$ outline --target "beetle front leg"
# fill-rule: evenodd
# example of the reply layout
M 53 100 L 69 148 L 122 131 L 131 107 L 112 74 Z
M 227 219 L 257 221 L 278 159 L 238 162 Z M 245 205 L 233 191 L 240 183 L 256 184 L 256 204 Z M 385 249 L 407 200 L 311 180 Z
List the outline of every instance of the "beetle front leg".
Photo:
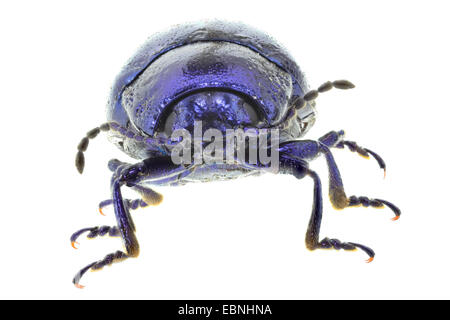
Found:
M 309 250 L 324 249 L 331 249 L 352 251 L 359 248 L 370 256 L 368 262 L 372 261 L 375 255 L 373 250 L 361 244 L 350 242 L 343 242 L 337 239 L 333 239 L 325 238 L 319 241 L 319 237 L 322 219 L 323 210 L 322 189 L 320 179 L 316 172 L 309 169 L 306 162 L 300 159 L 284 158 L 282 156 L 280 165 L 283 173 L 291 174 L 300 179 L 307 175 L 313 179 L 314 185 L 313 207 L 311 217 L 309 222 L 305 240 L 306 245 Z
M 339 135 L 330 134 L 323 137 L 324 143 L 310 140 L 291 141 L 281 144 L 279 148 L 280 155 L 286 158 L 301 159 L 306 161 L 310 161 L 316 158 L 321 154 L 325 156 L 327 162 L 329 173 L 329 195 L 331 203 L 335 209 L 342 209 L 349 207 L 362 205 L 365 207 L 383 208 L 386 204 L 394 213 L 396 217 L 392 220 L 397 220 L 400 216 L 401 212 L 400 209 L 388 201 L 380 199 L 370 199 L 366 197 L 361 197 L 355 196 L 347 197 L 344 188 L 340 173 L 333 156 L 329 148 L 325 143 L 329 144 L 338 144 L 340 141 L 336 139 Z
M 114 234 L 118 231 L 123 241 L 125 252 L 117 251 L 108 255 L 103 259 L 92 263 L 79 271 L 74 278 L 73 282 L 77 287 L 82 288 L 79 282 L 81 278 L 89 269 L 94 270 L 102 269 L 104 266 L 119 262 L 131 257 L 137 257 L 139 254 L 139 245 L 135 233 L 135 227 L 129 211 L 129 209 L 122 197 L 121 191 L 121 187 L 125 185 L 131 187 L 135 187 L 142 179 L 149 178 L 157 178 L 169 175 L 175 170 L 180 169 L 181 166 L 173 164 L 170 158 L 165 157 L 163 158 L 157 158 L 149 159 L 135 165 L 129 165 L 125 167 L 117 167 L 116 171 L 111 180 L 111 186 L 112 198 L 117 224 L 117 229 L 111 228 Z M 83 233 L 92 230 L 82 229 L 73 236 L 77 237 Z
M 144 208 L 150 205 L 157 205 L 161 203 L 163 199 L 163 196 L 157 192 L 149 188 L 137 185 L 132 187 L 130 187 L 141 195 L 141 199 L 137 199 L 133 200 L 126 199 L 125 201 L 128 206 L 130 210 L 135 210 L 139 208 Z M 125 168 L 131 166 L 131 164 L 123 162 L 119 160 L 115 159 L 111 159 L 108 163 L 108 168 L 117 175 Z M 102 209 L 113 204 L 113 199 L 107 199 L 99 203 L 99 210 L 100 214 L 105 215 Z
M 72 247 L 75 249 L 79 249 L 75 246 L 80 244 L 76 240 L 83 234 L 89 232 L 87 235 L 87 239 L 92 239 L 100 236 L 104 236 L 107 234 L 111 237 L 117 237 L 121 235 L 117 227 L 101 226 L 95 226 L 97 227 L 84 228 L 79 230 L 72 235 L 70 239 Z M 135 210 L 139 208 L 144 208 L 149 205 L 141 199 L 130 200 L 128 199 L 124 199 L 126 206 L 129 210 Z M 102 209 L 108 206 L 113 205 L 113 199 L 109 199 L 103 201 L 99 203 L 99 213 L 105 216 Z
M 352 141 L 348 141 L 344 140 L 345 132 L 342 130 L 338 131 L 332 131 L 321 137 L 321 138 L 318 140 L 329 148 L 334 148 L 332 147 L 343 149 L 345 146 L 348 147 L 351 152 L 356 152 L 361 156 L 367 159 L 371 156 L 375 159 L 382 170 L 384 170 L 384 174 L 386 174 L 386 165 L 383 159 L 376 153 L 366 148 L 358 146 L 356 142 Z
M 348 198 L 346 195 L 340 173 L 333 156 L 331 152 L 327 146 L 321 145 L 320 147 L 321 151 L 325 156 L 328 165 L 329 173 L 329 196 L 332 204 L 335 209 L 343 209 L 347 207 L 357 206 L 362 205 L 366 207 L 383 208 L 385 205 L 393 211 L 395 216 L 392 220 L 396 220 L 400 217 L 401 213 L 400 209 L 393 204 L 385 200 L 379 199 L 370 199 L 364 196 L 352 196 Z
M 125 205 L 121 194 L 120 187 L 127 183 L 126 182 L 135 178 L 135 174 L 133 174 L 131 179 L 127 178 L 127 173 L 128 175 L 137 169 L 132 166 L 128 170 L 124 170 L 122 175 L 118 177 L 113 177 L 111 184 L 111 189 L 113 196 L 113 202 L 116 218 L 118 225 L 117 229 L 120 233 L 125 248 L 125 252 L 119 251 L 109 254 L 103 259 L 92 263 L 79 271 L 75 276 L 73 280 L 74 285 L 79 288 L 84 288 L 79 283 L 81 278 L 89 269 L 94 270 L 99 270 L 108 265 L 122 261 L 130 257 L 137 257 L 139 254 L 139 245 L 136 237 L 134 224 L 128 210 L 128 207 Z
M 76 232 L 72 235 L 70 239 L 72 246 L 75 249 L 79 249 L 75 246 L 78 245 L 77 239 L 83 234 L 88 232 L 87 237 L 88 239 L 92 239 L 97 237 L 100 236 L 104 236 L 108 234 L 111 237 L 119 237 L 120 233 L 117 227 L 103 226 L 96 226 L 98 227 L 84 228 Z
M 136 210 L 140 208 L 144 208 L 150 205 L 141 199 L 136 199 L 132 200 L 128 199 L 123 200 L 125 201 L 127 205 L 130 210 Z M 100 214 L 105 215 L 103 211 L 104 208 L 109 206 L 113 204 L 113 199 L 106 199 L 108 200 L 101 201 L 98 206 L 99 206 L 99 210 Z
M 138 186 L 136 186 L 131 188 L 139 193 L 140 193 L 142 198 L 133 200 L 127 199 L 124 200 L 126 203 L 129 209 L 134 210 L 147 207 L 151 205 L 155 206 L 160 204 L 163 200 L 163 196 L 159 193 L 149 188 Z M 113 204 L 113 199 L 107 199 L 99 203 L 99 210 L 100 214 L 104 215 L 103 210 L 104 208 Z

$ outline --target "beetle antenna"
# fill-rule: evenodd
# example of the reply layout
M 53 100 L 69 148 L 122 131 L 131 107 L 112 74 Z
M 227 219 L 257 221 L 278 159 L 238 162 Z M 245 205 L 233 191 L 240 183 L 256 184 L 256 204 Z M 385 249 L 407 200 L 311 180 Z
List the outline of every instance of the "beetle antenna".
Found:
M 100 126 L 93 129 L 87 132 L 85 137 L 81 140 L 77 147 L 78 151 L 76 155 L 75 164 L 77 169 L 80 174 L 82 174 L 84 169 L 85 164 L 85 160 L 84 153 L 87 149 L 89 144 L 89 140 L 95 138 L 102 131 L 106 132 L 110 130 L 110 125 L 109 123 L 105 123 Z
M 303 101 L 307 102 L 311 101 L 317 98 L 319 94 L 330 90 L 333 88 L 345 90 L 347 89 L 351 89 L 355 87 L 355 85 L 349 81 L 345 80 L 337 80 L 332 82 L 328 81 L 323 84 L 316 90 L 312 90 L 308 92 L 303 96 Z

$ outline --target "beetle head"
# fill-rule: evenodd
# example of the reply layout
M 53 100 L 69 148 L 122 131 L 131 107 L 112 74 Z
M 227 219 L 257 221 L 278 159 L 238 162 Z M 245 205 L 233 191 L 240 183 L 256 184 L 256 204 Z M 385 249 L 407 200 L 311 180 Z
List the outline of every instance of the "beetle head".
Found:
M 193 134 L 195 121 L 201 121 L 203 130 L 213 129 L 217 129 L 224 133 L 227 129 L 248 128 L 256 128 L 264 125 L 264 117 L 262 111 L 249 99 L 240 94 L 233 92 L 215 89 L 210 89 L 191 94 L 173 103 L 161 118 L 157 131 L 163 132 L 169 137 L 175 130 L 184 129 Z

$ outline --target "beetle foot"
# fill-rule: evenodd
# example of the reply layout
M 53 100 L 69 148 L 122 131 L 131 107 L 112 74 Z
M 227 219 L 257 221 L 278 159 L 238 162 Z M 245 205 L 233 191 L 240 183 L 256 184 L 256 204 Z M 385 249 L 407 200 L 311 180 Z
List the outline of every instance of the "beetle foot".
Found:
M 129 209 L 134 210 L 135 210 L 139 208 L 144 208 L 148 206 L 150 204 L 147 204 L 144 200 L 140 199 L 131 200 L 126 198 L 125 203 Z M 99 211 L 101 215 L 106 216 L 103 211 L 104 208 L 108 206 L 113 204 L 113 200 L 112 199 L 108 199 L 108 200 L 101 201 L 99 204 Z
M 112 253 L 105 256 L 105 258 L 99 261 L 90 264 L 79 271 L 75 276 L 73 280 L 73 284 L 78 288 L 80 288 L 81 289 L 85 287 L 79 283 L 84 274 L 90 269 L 93 271 L 97 271 L 102 269 L 104 266 L 108 266 L 113 264 L 114 263 L 120 262 L 125 260 L 129 257 L 123 252 L 121 251 L 117 251 L 114 253 Z
M 86 228 L 85 228 L 78 231 L 73 234 L 70 239 L 72 247 L 75 249 L 79 249 L 75 246 L 80 244 L 76 241 L 83 233 L 90 232 L 87 234 L 87 238 L 91 239 L 95 238 L 99 236 L 104 236 L 107 234 L 111 237 L 116 237 L 120 236 L 120 233 L 117 227 L 103 226 L 98 227 Z
M 391 220 L 395 221 L 399 219 L 401 214 L 401 210 L 396 206 L 393 204 L 385 200 L 379 199 L 370 199 L 367 197 L 361 196 L 363 197 L 352 196 L 349 198 L 349 202 L 348 206 L 350 207 L 355 206 L 359 206 L 361 205 L 365 207 L 384 208 L 384 206 L 386 206 L 392 210 L 396 216 Z
M 351 242 L 342 242 L 337 239 L 333 239 L 325 238 L 319 242 L 316 247 L 316 249 L 330 249 L 352 251 L 359 249 L 360 249 L 366 253 L 369 257 L 367 261 L 368 263 L 373 261 L 375 254 L 373 250 L 363 245 Z
M 371 155 L 377 162 L 379 166 L 384 172 L 384 178 L 386 175 L 386 165 L 383 159 L 376 153 L 366 148 L 360 147 L 356 142 L 352 141 L 342 141 L 337 144 L 336 148 L 344 148 L 344 145 L 348 147 L 350 151 L 358 153 L 358 154 L 364 158 L 369 159 Z
M 98 206 L 99 207 L 99 211 L 101 215 L 106 216 L 103 211 L 104 208 L 108 206 L 113 204 L 113 200 L 112 199 L 108 199 L 108 200 L 101 201 Z

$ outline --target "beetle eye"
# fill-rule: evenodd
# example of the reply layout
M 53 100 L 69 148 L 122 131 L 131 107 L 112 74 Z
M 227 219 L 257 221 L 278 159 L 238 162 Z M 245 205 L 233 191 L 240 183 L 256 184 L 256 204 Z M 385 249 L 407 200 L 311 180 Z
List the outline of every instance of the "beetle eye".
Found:
M 259 117 L 253 106 L 246 102 L 243 103 L 243 108 L 244 108 L 249 118 L 249 124 L 257 124 L 259 121 Z

